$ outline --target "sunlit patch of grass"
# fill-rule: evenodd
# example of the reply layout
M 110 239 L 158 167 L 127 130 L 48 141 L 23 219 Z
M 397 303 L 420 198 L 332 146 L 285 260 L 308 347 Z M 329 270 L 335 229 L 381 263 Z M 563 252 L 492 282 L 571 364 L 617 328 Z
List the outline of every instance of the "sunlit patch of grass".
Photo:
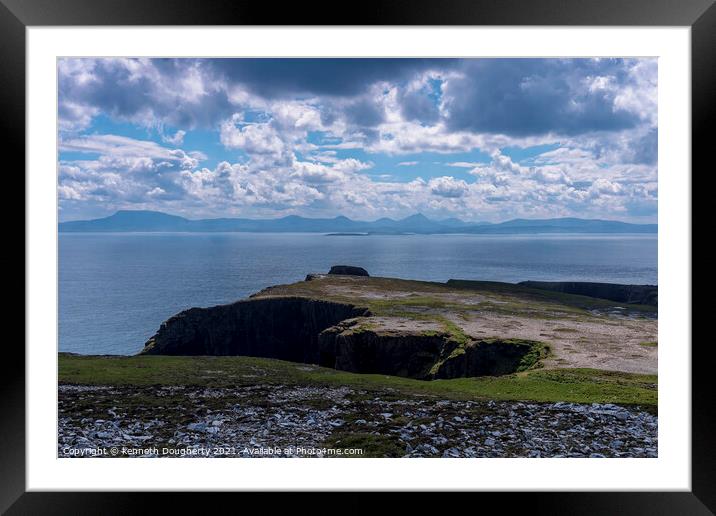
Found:
M 656 341 L 647 341 L 645 342 L 640 342 L 639 345 L 645 347 L 658 347 L 658 342 Z

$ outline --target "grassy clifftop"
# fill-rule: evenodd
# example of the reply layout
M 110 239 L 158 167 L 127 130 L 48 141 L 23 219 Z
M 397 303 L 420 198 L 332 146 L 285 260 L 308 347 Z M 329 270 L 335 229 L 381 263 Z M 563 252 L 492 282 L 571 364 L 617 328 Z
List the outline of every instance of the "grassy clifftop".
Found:
M 517 284 L 483 281 L 452 280 L 443 283 L 376 277 L 309 275 L 309 281 L 270 287 L 255 294 L 253 300 L 291 296 L 347 303 L 367 308 L 372 315 L 361 324 L 384 334 L 399 328 L 416 331 L 423 326 L 448 334 L 457 342 L 477 341 L 485 339 L 515 339 L 543 342 L 550 350 L 550 356 L 542 363 L 549 368 L 588 368 L 637 373 L 655 374 L 657 370 L 657 349 L 645 347 L 639 343 L 657 341 L 657 308 L 653 306 L 619 303 L 605 299 L 539 289 Z
M 299 296 L 348 303 L 362 303 L 377 315 L 393 315 L 397 312 L 412 314 L 416 312 L 410 308 L 441 309 L 451 309 L 461 311 L 485 310 L 524 315 L 575 315 L 588 316 L 593 315 L 592 311 L 608 311 L 618 307 L 630 314 L 652 316 L 656 314 L 658 308 L 648 305 L 631 304 L 627 306 L 610 300 L 528 287 L 524 285 L 490 281 L 450 280 L 446 283 L 408 280 L 395 278 L 330 275 L 309 275 L 313 280 L 269 287 L 251 297 L 284 296 Z M 500 308 L 500 304 L 509 305 Z

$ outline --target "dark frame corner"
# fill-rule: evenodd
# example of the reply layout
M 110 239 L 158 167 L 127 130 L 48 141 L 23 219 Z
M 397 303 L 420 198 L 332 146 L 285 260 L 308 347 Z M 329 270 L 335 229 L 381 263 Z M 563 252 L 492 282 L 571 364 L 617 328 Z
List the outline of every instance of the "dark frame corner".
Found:
M 364 0 L 348 18 L 333 14 L 338 4 L 319 0 L 308 9 L 304 3 L 284 3 L 279 10 L 269 4 L 240 0 L 123 0 L 0 0 L 0 126 L 3 130 L 5 149 L 25 149 L 25 29 L 29 26 L 62 25 L 339 25 L 548 25 L 691 26 L 692 114 L 692 170 L 701 169 L 705 175 L 711 147 L 709 131 L 715 119 L 716 65 L 716 6 L 713 0 L 573 0 L 569 2 L 558 0 Z M 709 339 L 692 345 L 692 492 L 614 493 L 568 493 L 480 494 L 494 502 L 522 505 L 532 513 L 546 514 L 569 513 L 592 514 L 716 514 L 716 449 L 713 445 L 713 428 L 709 423 L 716 419 L 710 379 L 714 353 Z M 0 512 L 11 514 L 126 514 L 146 512 L 148 496 L 171 506 L 179 502 L 184 512 L 206 510 L 205 497 L 188 494 L 91 493 L 26 493 L 25 486 L 25 364 L 24 348 L 8 345 L 5 353 L 8 366 L 1 377 L 3 416 L 0 420 Z M 354 494 L 355 503 L 340 505 L 355 511 L 374 506 L 364 498 L 375 496 Z M 15 170 L 25 169 L 25 152 L 14 152 Z M 210 495 L 225 500 L 229 495 Z

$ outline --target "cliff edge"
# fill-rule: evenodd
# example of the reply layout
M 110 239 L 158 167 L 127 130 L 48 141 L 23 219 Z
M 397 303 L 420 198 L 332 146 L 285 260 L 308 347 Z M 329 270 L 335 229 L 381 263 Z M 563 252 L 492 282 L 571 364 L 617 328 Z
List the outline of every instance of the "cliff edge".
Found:
M 320 365 L 350 372 L 384 374 L 429 380 L 434 379 L 509 374 L 540 366 L 548 368 L 583 367 L 638 373 L 656 373 L 657 324 L 655 307 L 640 304 L 620 306 L 614 301 L 506 283 L 452 280 L 443 283 L 340 274 L 309 274 L 306 281 L 270 287 L 236 303 L 207 308 L 192 308 L 167 319 L 147 342 L 141 355 L 238 355 L 271 358 Z

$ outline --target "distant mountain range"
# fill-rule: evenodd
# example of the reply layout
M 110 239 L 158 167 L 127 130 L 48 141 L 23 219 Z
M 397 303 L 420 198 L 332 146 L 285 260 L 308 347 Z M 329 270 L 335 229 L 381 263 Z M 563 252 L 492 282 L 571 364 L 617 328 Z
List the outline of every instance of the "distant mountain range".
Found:
M 343 216 L 332 218 L 306 218 L 294 215 L 272 219 L 222 218 L 193 220 L 156 211 L 121 210 L 110 216 L 101 219 L 63 222 L 59 224 L 59 232 L 309 232 L 351 234 L 407 234 L 411 233 L 428 234 L 468 233 L 481 234 L 588 233 L 657 233 L 657 224 L 633 224 L 615 221 L 569 218 L 540 219 L 536 220 L 516 219 L 500 223 L 468 222 L 453 218 L 438 221 L 429 219 L 420 213 L 398 220 L 383 218 L 373 221 L 356 221 Z

